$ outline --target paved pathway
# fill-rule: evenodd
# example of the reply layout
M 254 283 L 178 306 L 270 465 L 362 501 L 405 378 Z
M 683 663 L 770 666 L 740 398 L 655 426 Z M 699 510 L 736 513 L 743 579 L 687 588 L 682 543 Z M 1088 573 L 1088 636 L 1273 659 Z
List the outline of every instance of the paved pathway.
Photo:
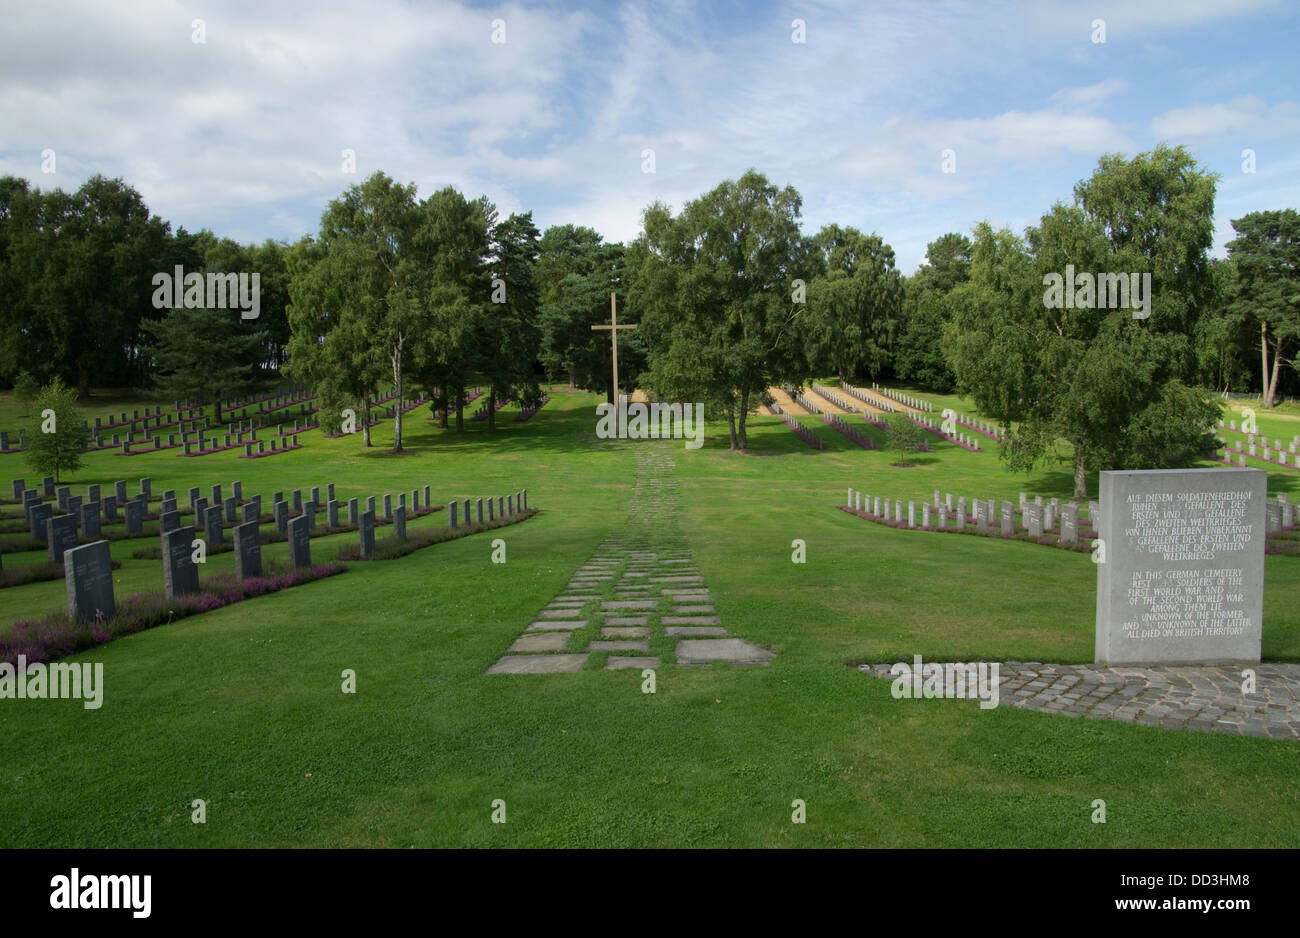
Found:
M 1255 664 L 1256 691 L 1247 695 L 1242 692 L 1244 666 L 1227 667 L 1203 666 L 1107 667 L 1088 665 L 1059 665 L 1010 661 L 1000 663 L 999 706 L 1010 706 L 1093 719 L 1111 720 L 1172 729 L 1193 729 L 1290 740 L 1300 739 L 1300 664 Z M 892 680 L 890 664 L 861 665 L 859 670 Z
M 695 565 L 676 521 L 678 484 L 671 476 L 674 460 L 668 448 L 643 446 L 637 455 L 637 472 L 628 519 L 618 535 L 607 539 L 574 574 L 565 589 L 540 610 L 527 630 L 486 673 L 526 674 L 582 671 L 591 652 L 606 652 L 605 670 L 659 668 L 661 656 L 651 654 L 651 643 L 671 638 L 677 666 L 688 667 L 727 661 L 735 665 L 763 665 L 774 653 L 728 634 L 716 612 L 711 595 Z

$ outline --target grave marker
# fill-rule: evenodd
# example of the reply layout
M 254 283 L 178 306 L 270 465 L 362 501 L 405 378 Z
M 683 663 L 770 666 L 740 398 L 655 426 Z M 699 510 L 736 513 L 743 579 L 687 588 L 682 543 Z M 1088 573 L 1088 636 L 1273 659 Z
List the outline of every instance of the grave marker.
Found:
M 194 529 L 191 525 L 166 531 L 161 537 L 164 569 L 164 584 L 166 597 L 171 598 L 198 592 L 199 587 L 198 570 L 192 559 L 192 542 L 194 538 Z
M 86 621 L 98 619 L 109 619 L 116 615 L 110 547 L 108 540 L 98 540 L 85 546 L 71 548 L 64 557 L 66 592 L 70 617 L 76 621 Z
M 288 534 L 290 565 L 295 568 L 311 566 L 310 553 L 310 536 L 307 517 L 301 515 L 288 521 Z
M 98 540 L 101 536 L 100 518 L 101 514 L 101 504 L 97 501 L 91 501 L 82 505 L 80 509 L 80 525 L 82 533 L 82 537 L 88 540 Z
M 257 522 L 253 521 L 238 525 L 233 529 L 236 575 L 241 581 L 262 574 L 261 549 Z
M 63 564 L 64 552 L 77 547 L 77 521 L 72 515 L 62 515 L 57 517 L 50 517 L 47 526 L 47 552 L 49 563 Z
M 374 552 L 374 532 L 375 516 L 372 508 L 361 515 L 359 527 L 360 543 L 360 553 L 363 558 L 370 558 Z
M 1267 473 L 1261 470 L 1217 469 L 1102 471 L 1099 478 L 1106 561 L 1098 565 L 1095 661 L 1105 665 L 1258 663 L 1261 651 Z

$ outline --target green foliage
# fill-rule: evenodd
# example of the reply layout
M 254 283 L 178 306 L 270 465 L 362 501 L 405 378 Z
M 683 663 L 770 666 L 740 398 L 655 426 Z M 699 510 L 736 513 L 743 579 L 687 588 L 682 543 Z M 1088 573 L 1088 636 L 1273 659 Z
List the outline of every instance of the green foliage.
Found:
M 240 397 L 257 386 L 256 351 L 264 339 L 264 333 L 243 324 L 238 309 L 175 307 L 164 319 L 146 324 L 146 330 L 155 340 L 154 356 L 160 371 L 156 384 L 167 396 L 177 399 L 192 399 L 214 407 L 216 420 L 221 420 L 220 403 L 223 397 Z
M 895 414 L 886 419 L 886 436 L 888 448 L 903 455 L 908 455 L 924 450 L 927 444 L 927 432 L 904 414 Z
M 1233 311 L 1258 326 L 1262 351 L 1261 379 L 1265 407 L 1272 407 L 1275 399 L 1281 363 L 1285 361 L 1295 370 L 1295 361 L 1285 358 L 1300 338 L 1300 215 L 1293 208 L 1281 211 L 1253 212 L 1231 222 L 1239 237 L 1228 244 L 1229 256 L 1235 264 L 1239 277 Z
M 53 476 L 57 483 L 64 473 L 73 472 L 81 468 L 88 445 L 88 436 L 83 424 L 83 417 L 77 406 L 77 391 L 67 386 L 56 376 L 38 393 L 33 406 L 32 418 L 25 430 L 26 449 L 24 454 L 28 463 L 37 474 Z
M 645 210 L 645 233 L 629 250 L 629 311 L 639 319 L 651 366 L 644 382 L 663 397 L 663 391 L 676 388 L 687 401 L 718 402 L 728 421 L 732 449 L 746 448 L 746 417 L 768 386 L 787 380 L 799 381 L 807 369 L 796 320 L 804 306 L 793 298 L 794 279 L 808 279 L 810 246 L 799 231 L 800 197 L 791 186 L 780 190 L 752 169 L 736 181 L 728 181 L 686 205 L 676 218 L 659 202 Z
M 1087 468 L 1162 468 L 1186 465 L 1208 446 L 1207 431 L 1218 410 L 1187 387 L 1197 374 L 1198 353 L 1192 342 L 1193 310 L 1213 302 L 1216 288 L 1206 254 L 1212 225 L 1214 177 L 1199 169 L 1184 150 L 1161 148 L 1128 161 L 1105 156 L 1093 177 L 1077 186 L 1075 206 L 1056 205 L 1023 240 L 980 224 L 971 252 L 971 282 L 956 287 L 947 299 L 951 320 L 945 330 L 945 353 L 961 388 L 972 393 L 981 411 L 1015 428 L 1002 452 L 1011 468 L 1024 471 L 1061 455 L 1059 441 L 1071 444 L 1076 497 L 1085 498 Z M 1077 273 L 1151 274 L 1151 318 L 1136 318 L 1127 308 L 1052 308 L 1042 289 L 1052 275 L 1061 278 L 1071 265 Z
M 928 264 L 922 265 L 914 275 L 906 281 L 901 323 L 893 352 L 894 370 L 898 377 L 940 391 L 952 390 L 955 380 L 943 352 L 943 331 L 951 318 L 946 301 L 952 290 L 970 279 L 971 240 L 957 233 L 948 233 L 930 243 L 927 250 Z
M 894 265 L 894 250 L 877 235 L 865 235 L 856 229 L 827 225 L 813 239 L 815 260 L 823 269 L 808 285 L 807 311 L 799 323 L 806 342 L 809 366 L 813 371 L 832 370 L 842 379 L 858 373 L 878 374 L 887 360 L 888 349 L 901 312 L 904 294 L 902 280 Z
M 39 381 L 28 371 L 24 370 L 18 374 L 14 380 L 14 393 L 20 400 L 29 401 L 34 400 L 40 391 L 41 387 Z

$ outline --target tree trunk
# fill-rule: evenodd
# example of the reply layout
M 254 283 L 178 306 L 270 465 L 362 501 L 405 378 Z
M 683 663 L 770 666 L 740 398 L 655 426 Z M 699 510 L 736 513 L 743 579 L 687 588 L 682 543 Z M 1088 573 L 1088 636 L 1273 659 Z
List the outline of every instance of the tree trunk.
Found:
M 746 429 L 750 391 L 747 385 L 742 390 L 739 417 L 739 431 L 738 433 L 740 448 L 747 449 L 747 429 Z
M 1262 363 L 1261 370 L 1262 392 L 1261 399 L 1263 407 L 1269 407 L 1269 374 L 1267 328 L 1267 322 L 1261 322 L 1261 355 Z
M 452 393 L 450 389 L 444 389 L 444 407 L 441 413 L 441 428 L 445 430 L 449 429 L 450 414 L 452 409 Z M 458 415 L 463 404 L 463 394 L 460 400 L 455 403 Z
M 404 340 L 399 339 L 391 358 L 396 396 L 396 403 L 394 417 L 394 439 L 393 452 L 402 452 L 402 409 L 403 377 L 401 361 L 401 353 Z
M 363 416 L 363 444 L 366 448 L 372 446 L 371 433 L 371 408 L 370 391 L 368 390 L 364 393 Z
M 1265 406 L 1270 408 L 1276 406 L 1276 398 L 1280 363 L 1282 359 L 1282 337 L 1275 339 L 1273 351 L 1272 374 L 1268 383 Z
M 569 390 L 572 391 L 576 388 L 575 379 L 575 365 L 571 362 L 568 367 L 569 373 Z
M 1076 450 L 1074 458 L 1074 497 L 1077 499 L 1087 500 L 1087 481 L 1085 460 L 1083 455 L 1079 451 L 1076 443 Z
M 730 443 L 730 447 L 732 451 L 739 450 L 735 415 L 734 409 L 729 409 L 727 414 L 729 426 Z
M 456 432 L 463 434 L 465 429 L 464 412 L 465 388 L 463 384 L 457 384 L 456 428 Z

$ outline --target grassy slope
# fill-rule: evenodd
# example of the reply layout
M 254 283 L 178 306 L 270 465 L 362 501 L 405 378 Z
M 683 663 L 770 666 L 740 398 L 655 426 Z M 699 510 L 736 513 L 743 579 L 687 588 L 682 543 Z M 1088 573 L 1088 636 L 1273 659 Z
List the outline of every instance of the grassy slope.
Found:
M 397 457 L 309 434 L 303 451 L 267 459 L 93 456 L 73 485 L 153 475 L 155 491 L 243 479 L 246 494 L 337 481 L 341 498 L 433 484 L 438 500 L 526 488 L 539 516 L 506 532 L 510 562 L 493 566 L 487 537 L 471 537 L 131 637 L 79 657 L 106 664 L 106 704 L 92 712 L 75 702 L 0 701 L 0 843 L 18 846 L 679 846 L 1300 846 L 1296 744 L 1081 721 L 952 701 L 894 701 L 888 685 L 844 666 L 858 660 L 1009 658 L 1074 662 L 1091 660 L 1095 572 L 1087 556 L 1030 545 L 895 531 L 834 511 L 848 484 L 893 497 L 928 498 L 934 489 L 1013 500 L 1019 490 L 1069 497 L 1065 467 L 1026 478 L 1005 474 L 993 454 L 969 454 L 942 443 L 913 470 L 889 469 L 890 454 L 862 451 L 812 417 L 829 450 L 815 454 L 774 418 L 753 419 L 752 456 L 727 453 L 721 425 L 700 452 L 674 446 L 684 528 L 728 629 L 781 652 L 768 669 L 659 670 L 657 695 L 642 695 L 639 672 L 600 672 L 534 677 L 482 674 L 624 515 L 637 447 L 674 444 L 594 441 L 591 395 L 558 393 L 538 417 L 488 440 L 479 424 L 459 439 L 411 415 L 408 455 Z M 1300 661 L 1300 562 L 1268 557 L 1264 656 Z M 58 606 L 62 584 L 46 582 L 0 591 L 0 622 Z M 120 544 L 122 590 L 158 585 L 159 561 L 135 561 Z M 207 800 L 208 824 L 189 823 L 190 801 Z M 808 802 L 808 824 L 789 824 L 793 798 Z M 1095 798 L 1108 802 L 1108 824 L 1088 822 Z M 357 671 L 358 694 L 339 693 L 344 668 Z M 489 823 L 495 798 L 508 802 L 508 824 Z M 790 563 L 793 538 L 808 542 L 808 563 Z M 314 540 L 314 556 L 329 556 L 328 541 Z

